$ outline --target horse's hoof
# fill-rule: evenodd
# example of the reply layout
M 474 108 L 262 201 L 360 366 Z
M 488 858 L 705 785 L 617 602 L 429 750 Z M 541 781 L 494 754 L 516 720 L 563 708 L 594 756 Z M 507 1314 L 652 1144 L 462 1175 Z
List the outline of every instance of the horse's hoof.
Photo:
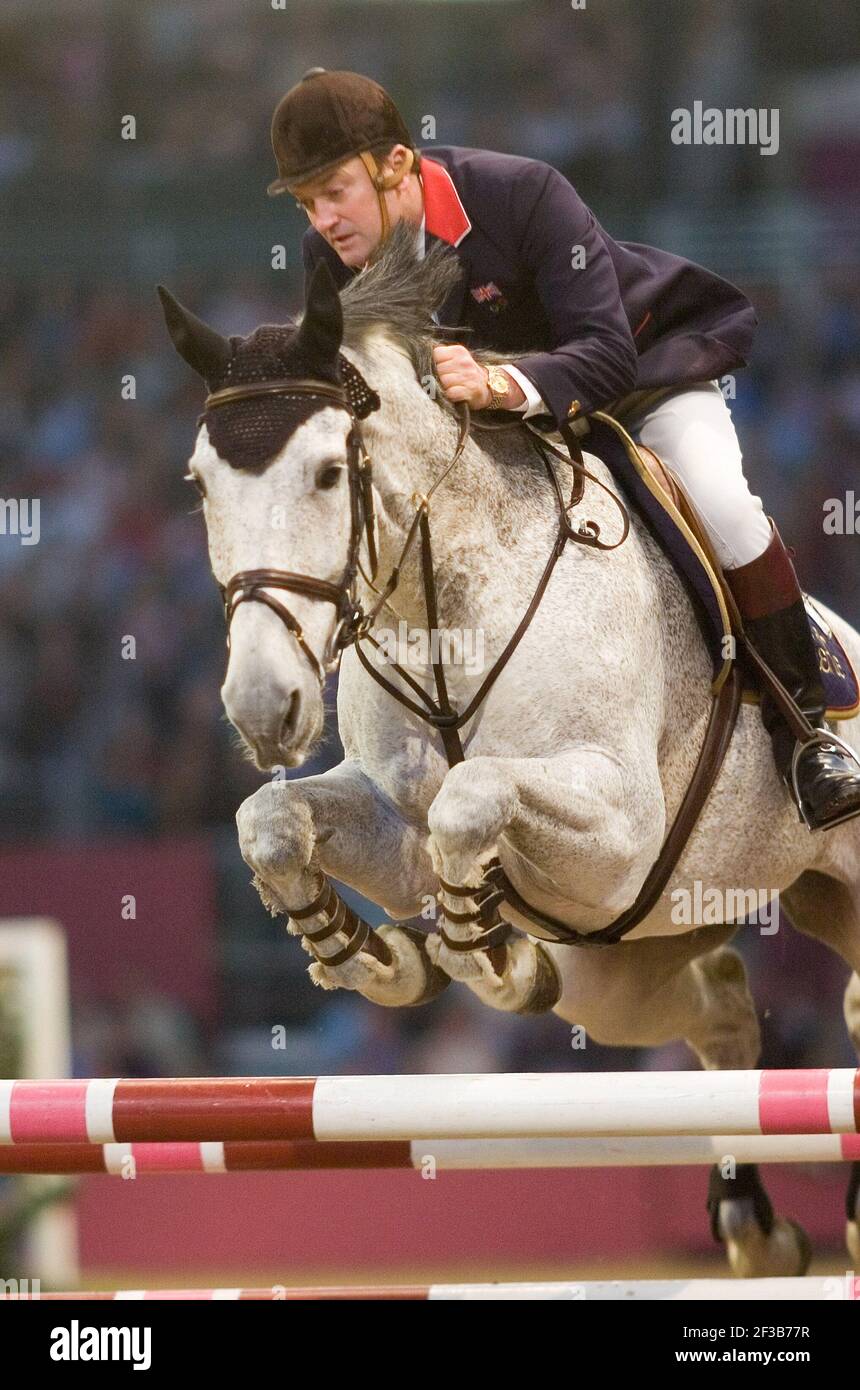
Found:
M 559 972 L 550 956 L 540 945 L 534 944 L 535 959 L 534 966 L 534 982 L 527 999 L 516 1011 L 520 1015 L 538 1014 L 548 1012 L 555 1008 L 561 996 L 562 990 L 561 978 Z
M 386 923 L 372 931 L 365 945 L 347 960 L 333 966 L 326 963 L 325 957 L 316 957 L 307 970 L 313 983 L 325 989 L 345 988 L 356 991 L 371 1002 L 386 1007 L 409 1007 L 425 1003 L 437 997 L 450 983 L 448 976 L 429 958 L 427 951 L 428 937 L 421 931 L 395 923 Z M 312 950 L 311 944 L 304 936 L 302 940 L 305 950 Z
M 791 1219 L 777 1218 L 768 1235 L 755 1223 L 751 1222 L 726 1239 L 727 1256 L 732 1274 L 738 1278 L 795 1277 L 805 1274 L 812 1259 L 812 1248 L 808 1237 L 800 1225 Z
M 396 950 L 398 938 L 404 938 L 418 951 L 424 976 L 423 987 L 418 995 L 408 1001 L 408 1006 L 413 1007 L 430 1002 L 439 996 L 451 984 L 451 979 L 429 954 L 428 943 L 432 935 L 415 928 L 399 924 L 388 923 L 377 928 L 377 933 L 388 946 Z

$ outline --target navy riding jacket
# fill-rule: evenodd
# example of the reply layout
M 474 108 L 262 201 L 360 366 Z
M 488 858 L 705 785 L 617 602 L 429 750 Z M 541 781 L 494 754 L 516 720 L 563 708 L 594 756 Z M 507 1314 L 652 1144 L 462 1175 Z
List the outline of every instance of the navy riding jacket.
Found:
M 534 383 L 558 423 L 579 412 L 588 413 L 635 390 L 689 384 L 711 379 L 746 364 L 757 320 L 752 304 L 736 287 L 699 265 L 656 248 L 611 239 L 563 175 L 543 161 L 470 148 L 437 146 L 421 152 L 420 171 L 424 187 L 426 249 L 438 239 L 454 248 L 466 274 L 438 311 L 441 325 L 468 328 L 462 342 L 511 354 L 518 368 Z M 308 228 L 302 246 L 306 278 L 321 258 L 327 261 L 340 287 L 354 274 L 319 233 Z

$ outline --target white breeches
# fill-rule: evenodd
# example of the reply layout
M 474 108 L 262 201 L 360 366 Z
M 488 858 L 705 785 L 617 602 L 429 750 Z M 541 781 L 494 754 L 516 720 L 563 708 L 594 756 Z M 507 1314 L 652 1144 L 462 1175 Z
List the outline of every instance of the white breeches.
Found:
M 771 542 L 771 529 L 760 498 L 752 494 L 744 474 L 742 456 L 732 418 L 717 381 L 695 385 L 660 402 L 643 416 L 633 418 L 627 428 L 635 439 L 654 451 L 676 474 L 698 508 L 712 544 L 724 568 L 733 569 L 746 564 L 760 556 Z

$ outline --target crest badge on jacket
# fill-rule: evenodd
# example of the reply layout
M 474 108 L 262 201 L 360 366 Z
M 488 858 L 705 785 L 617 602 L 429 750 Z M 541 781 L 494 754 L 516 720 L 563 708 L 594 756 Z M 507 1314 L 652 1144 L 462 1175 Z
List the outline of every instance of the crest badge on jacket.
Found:
M 485 284 L 471 287 L 470 294 L 479 305 L 483 305 L 495 313 L 507 307 L 508 300 L 495 282 L 491 281 Z

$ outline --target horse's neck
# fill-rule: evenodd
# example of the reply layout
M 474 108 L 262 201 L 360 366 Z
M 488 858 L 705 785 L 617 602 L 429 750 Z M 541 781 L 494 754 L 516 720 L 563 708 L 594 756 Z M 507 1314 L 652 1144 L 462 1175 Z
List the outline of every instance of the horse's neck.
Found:
M 531 599 L 557 536 L 558 516 L 552 488 L 519 430 L 469 438 L 460 460 L 432 495 L 429 512 L 439 629 L 480 629 L 488 656 L 504 646 Z M 690 682 L 697 688 L 708 663 L 679 580 L 642 531 L 639 547 L 626 546 L 605 557 L 598 576 L 582 551 L 582 572 L 570 552 L 543 605 L 555 618 L 568 650 L 588 649 L 597 670 L 615 668 L 619 644 L 648 653 L 647 670 L 663 668 L 669 709 Z M 384 349 L 379 361 L 363 365 L 383 400 L 382 410 L 367 419 L 366 440 L 372 458 L 378 527 L 379 559 L 376 588 L 382 590 L 399 559 L 421 495 L 426 497 L 453 457 L 458 437 L 458 421 L 435 406 L 406 374 L 402 360 L 390 359 Z M 427 628 L 420 538 L 416 538 L 389 605 L 380 611 L 379 624 Z M 577 515 L 598 521 L 604 538 L 619 536 L 622 518 L 608 495 L 589 484 Z M 589 468 L 616 492 L 610 472 L 598 459 L 589 458 Z M 362 595 L 365 608 L 373 607 L 378 595 L 366 587 Z M 571 670 L 567 680 L 592 680 L 592 672 Z M 569 484 L 563 464 L 554 465 L 565 492 Z M 493 455 L 480 446 L 486 441 Z
M 500 549 L 500 530 L 511 528 L 510 506 L 496 469 L 472 441 L 468 441 L 461 457 L 430 499 L 429 508 L 433 571 L 440 628 L 481 621 L 489 557 Z M 458 437 L 457 422 L 430 408 L 430 418 L 420 409 L 411 411 L 411 423 L 404 422 L 403 413 L 381 419 L 367 442 L 372 457 L 378 529 L 379 564 L 376 586 L 380 590 L 401 559 L 408 534 L 422 498 L 427 496 L 454 456 Z M 421 535 L 415 535 L 386 614 L 407 622 L 408 626 L 425 627 L 425 576 L 421 561 Z M 366 600 L 372 602 L 375 595 L 368 588 Z

